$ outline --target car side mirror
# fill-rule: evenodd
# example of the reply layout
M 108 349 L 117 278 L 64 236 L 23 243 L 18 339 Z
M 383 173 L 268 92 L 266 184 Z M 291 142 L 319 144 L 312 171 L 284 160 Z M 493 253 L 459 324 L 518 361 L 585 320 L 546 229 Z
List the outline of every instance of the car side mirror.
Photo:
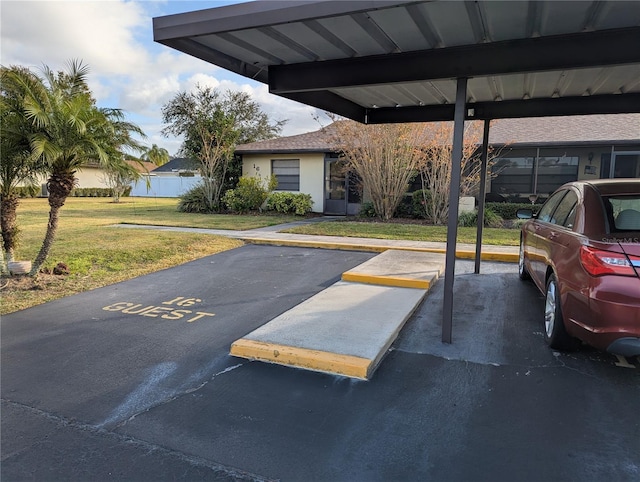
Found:
M 531 219 L 535 217 L 535 216 L 532 209 L 524 208 L 522 209 L 518 209 L 516 213 L 517 218 L 520 219 Z

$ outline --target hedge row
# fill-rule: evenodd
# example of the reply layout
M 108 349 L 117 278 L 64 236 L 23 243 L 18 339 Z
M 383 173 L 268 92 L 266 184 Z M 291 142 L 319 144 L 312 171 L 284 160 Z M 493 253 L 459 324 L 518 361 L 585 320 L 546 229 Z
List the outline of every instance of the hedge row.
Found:
M 25 198 L 29 197 L 33 198 L 38 196 L 42 193 L 40 187 L 34 185 L 32 186 L 22 186 L 16 187 L 16 194 L 21 198 Z
M 74 188 L 69 196 L 78 197 L 112 197 L 114 194 L 113 189 L 109 188 Z M 121 196 L 124 197 L 128 197 L 130 194 L 132 189 L 130 186 L 126 188 Z
M 516 214 L 519 209 L 532 209 L 532 206 L 535 212 L 542 206 L 539 205 L 533 206 L 529 203 L 501 203 L 491 202 L 485 204 L 485 208 L 490 210 L 497 214 L 502 218 L 507 220 L 518 219 Z
M 405 194 L 396 211 L 395 217 L 402 218 L 406 218 L 429 219 L 429 214 L 425 208 L 424 195 L 429 199 L 429 191 L 424 192 L 420 190 L 409 194 Z M 491 211 L 504 220 L 512 220 L 517 219 L 517 210 L 525 208 L 530 210 L 533 206 L 529 203 L 514 203 L 486 202 L 485 209 Z M 375 217 L 376 213 L 372 203 L 363 203 L 359 216 L 366 217 Z M 539 209 L 541 205 L 535 205 L 534 211 Z
M 71 191 L 70 196 L 75 197 L 112 197 L 114 194 L 112 188 L 75 188 Z M 18 186 L 16 189 L 17 197 L 24 198 L 32 197 L 31 198 L 39 197 L 43 194 L 40 186 Z M 121 196 L 129 197 L 132 189 L 129 185 Z

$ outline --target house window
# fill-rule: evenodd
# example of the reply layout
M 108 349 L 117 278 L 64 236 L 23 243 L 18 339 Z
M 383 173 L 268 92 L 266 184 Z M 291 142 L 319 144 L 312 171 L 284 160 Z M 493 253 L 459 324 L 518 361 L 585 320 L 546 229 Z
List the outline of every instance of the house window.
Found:
M 564 154 L 559 156 L 547 155 L 538 158 L 537 181 L 537 192 L 541 194 L 551 193 L 564 184 L 578 179 L 578 174 L 579 156 L 568 156 Z
M 531 156 L 525 156 L 521 157 L 503 157 L 496 159 L 492 167 L 492 174 L 495 178 L 492 181 L 491 188 L 493 193 L 505 196 L 516 196 L 522 193 L 528 193 L 532 192 L 533 169 L 534 165 L 535 157 Z
M 275 176 L 278 182 L 276 190 L 281 191 L 299 191 L 300 187 L 300 163 L 299 159 L 276 159 L 271 161 L 271 167 L 272 175 Z
M 520 157 L 515 154 L 511 157 L 501 157 L 494 160 L 492 171 L 491 193 L 500 195 L 514 202 L 527 202 L 528 195 L 532 193 L 547 196 L 564 184 L 578 179 L 579 155 L 567 155 L 565 151 L 538 149 L 535 155 L 524 155 Z M 529 150 L 526 154 L 533 153 Z

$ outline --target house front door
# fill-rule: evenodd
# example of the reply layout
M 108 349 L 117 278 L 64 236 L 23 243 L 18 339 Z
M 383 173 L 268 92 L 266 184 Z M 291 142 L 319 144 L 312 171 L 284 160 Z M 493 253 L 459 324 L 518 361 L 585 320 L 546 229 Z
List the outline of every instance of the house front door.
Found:
M 327 157 L 325 160 L 325 177 L 324 200 L 324 214 L 331 215 L 358 215 L 361 209 L 362 189 L 359 177 L 346 168 L 346 163 L 334 157 Z
M 334 159 L 327 159 L 325 162 L 325 174 L 324 213 L 334 215 L 347 215 L 347 173 L 345 167 L 344 162 Z

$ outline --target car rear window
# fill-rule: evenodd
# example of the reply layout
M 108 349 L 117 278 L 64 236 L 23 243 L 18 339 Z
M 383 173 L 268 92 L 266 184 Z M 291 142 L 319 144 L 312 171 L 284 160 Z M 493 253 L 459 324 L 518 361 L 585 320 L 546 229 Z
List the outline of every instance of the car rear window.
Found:
M 620 232 L 623 231 L 640 231 L 640 195 L 635 195 L 631 196 L 611 196 L 604 198 L 605 205 L 608 209 L 612 231 Z

